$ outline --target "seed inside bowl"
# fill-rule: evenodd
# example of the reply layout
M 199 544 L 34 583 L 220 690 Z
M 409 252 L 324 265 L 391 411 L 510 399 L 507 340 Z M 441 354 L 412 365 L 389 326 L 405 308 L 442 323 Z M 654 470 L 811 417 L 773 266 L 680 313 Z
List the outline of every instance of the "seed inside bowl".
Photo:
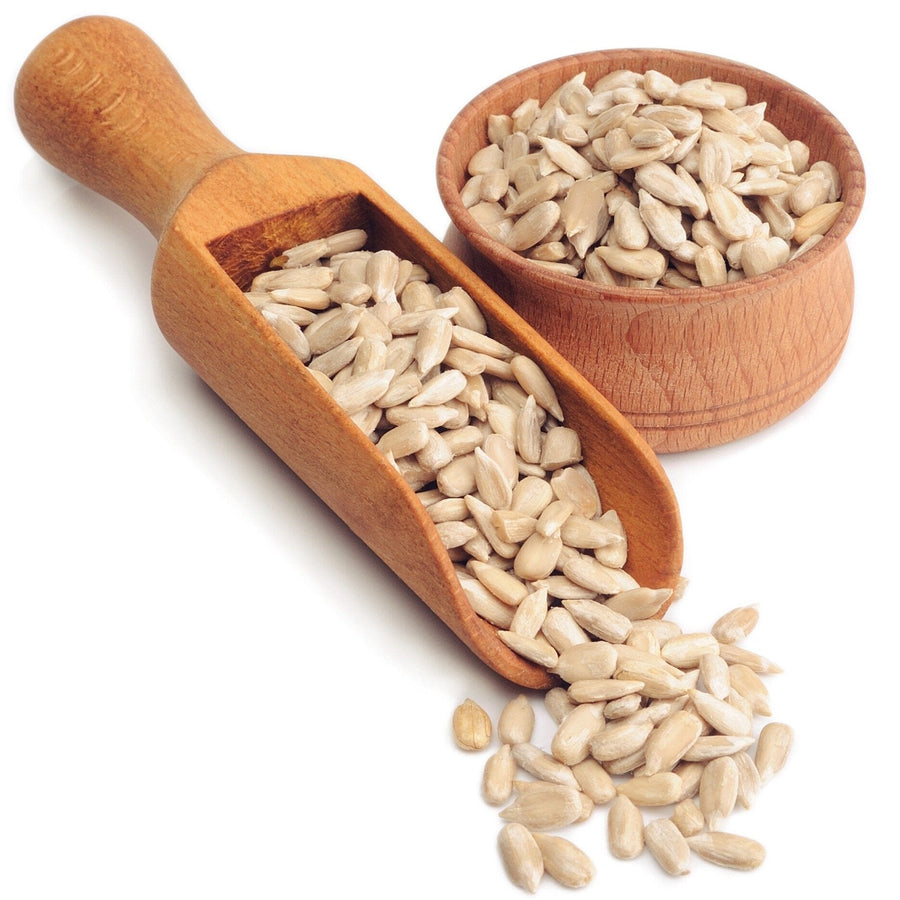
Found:
M 499 110 L 488 117 L 486 145 L 471 156 L 459 196 L 471 215 L 490 236 L 537 265 L 591 282 L 626 287 L 692 288 L 719 285 L 767 273 L 815 246 L 834 223 L 842 209 L 840 172 L 829 160 L 813 160 L 804 140 L 787 136 L 766 117 L 766 100 L 749 101 L 745 87 L 703 76 L 679 83 L 660 71 L 637 72 L 617 69 L 588 86 L 584 71 L 564 83 L 543 102 L 531 96 L 512 110 Z

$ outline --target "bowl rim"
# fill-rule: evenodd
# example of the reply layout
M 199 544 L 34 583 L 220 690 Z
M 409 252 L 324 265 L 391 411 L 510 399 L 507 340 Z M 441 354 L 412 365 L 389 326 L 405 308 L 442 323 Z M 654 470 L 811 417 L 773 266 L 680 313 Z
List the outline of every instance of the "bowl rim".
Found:
M 777 288 L 841 249 L 861 214 L 866 184 L 863 162 L 853 139 L 838 119 L 814 97 L 779 76 L 745 63 L 706 53 L 671 48 L 621 47 L 570 54 L 530 65 L 500 79 L 482 90 L 460 109 L 452 119 L 439 144 L 436 171 L 439 195 L 452 224 L 475 250 L 499 268 L 503 275 L 528 282 L 541 289 L 564 290 L 577 299 L 660 305 L 713 302 Z M 455 151 L 461 135 L 466 134 L 472 119 L 494 111 L 491 104 L 511 88 L 539 81 L 557 70 L 574 70 L 573 74 L 607 63 L 606 72 L 627 66 L 626 60 L 651 55 L 751 74 L 754 81 L 764 82 L 772 91 L 787 91 L 812 112 L 820 126 L 827 129 L 847 160 L 846 172 L 842 174 L 842 210 L 821 241 L 801 255 L 768 272 L 723 285 L 687 287 L 646 288 L 603 285 L 552 270 L 513 251 L 489 235 L 463 205 L 454 177 L 459 161 Z M 564 77 L 552 83 L 558 88 L 565 82 Z

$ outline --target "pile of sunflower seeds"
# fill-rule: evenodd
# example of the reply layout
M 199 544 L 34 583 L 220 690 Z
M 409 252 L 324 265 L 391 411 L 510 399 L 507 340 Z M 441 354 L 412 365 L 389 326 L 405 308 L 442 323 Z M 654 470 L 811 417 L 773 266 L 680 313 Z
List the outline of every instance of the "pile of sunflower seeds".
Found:
M 563 84 L 543 103 L 532 96 L 514 110 L 489 116 L 486 145 L 471 157 L 460 194 L 463 204 L 486 232 L 512 250 L 554 271 L 602 284 L 632 287 L 691 287 L 719 285 L 767 272 L 813 247 L 832 226 L 842 209 L 840 173 L 831 162 L 813 160 L 805 142 L 790 138 L 765 118 L 766 102 L 749 103 L 745 87 L 704 77 L 679 83 L 659 71 L 616 70 L 587 86 L 583 72 Z
M 690 851 L 725 866 L 753 868 L 765 855 L 758 842 L 720 830 L 735 803 L 749 806 L 762 783 L 783 766 L 793 736 L 790 727 L 770 721 L 754 738 L 754 718 L 771 714 L 763 676 L 779 671 L 773 663 L 739 644 L 757 624 L 756 608 L 742 607 L 722 617 L 708 633 L 687 634 L 657 614 L 685 589 L 644 587 L 625 571 L 628 538 L 614 510 L 604 509 L 596 486 L 583 464 L 578 433 L 568 427 L 553 386 L 536 363 L 492 338 L 479 307 L 459 285 L 441 291 L 423 267 L 386 249 L 366 249 L 367 233 L 355 228 L 286 249 L 244 294 L 294 354 L 415 491 L 431 517 L 474 611 L 495 626 L 508 647 L 560 678 L 543 700 L 558 729 L 547 751 L 533 744 L 534 708 L 523 694 L 510 701 L 497 720 L 500 748 L 486 761 L 482 789 L 487 802 L 503 807 L 500 852 L 513 882 L 534 891 L 544 872 L 570 887 L 588 882 L 594 865 L 569 839 L 549 832 L 585 820 L 600 804 L 609 804 L 609 843 L 613 855 L 628 859 L 647 849 L 671 875 L 687 872 Z M 495 729 L 485 710 L 469 699 L 453 713 L 453 732 L 460 747 L 473 752 L 488 747 Z M 642 810 L 669 805 L 673 811 L 644 824 Z
M 793 729 L 773 718 L 766 678 L 781 671 L 779 665 L 741 644 L 758 623 L 758 608 L 744 605 L 721 616 L 708 632 L 686 633 L 666 619 L 635 619 L 623 641 L 586 638 L 560 649 L 558 663 L 550 669 L 561 681 L 543 695 L 541 706 L 553 725 L 549 747 L 534 742 L 537 707 L 521 692 L 501 709 L 495 726 L 485 709 L 469 698 L 454 713 L 453 729 L 458 745 L 469 752 L 490 749 L 495 735 L 499 742 L 484 763 L 481 790 L 485 802 L 500 809 L 499 851 L 510 880 L 530 893 L 536 891 L 545 873 L 567 888 L 584 887 L 596 874 L 592 858 L 565 834 L 557 834 L 590 819 L 600 807 L 605 807 L 608 849 L 613 857 L 626 861 L 648 853 L 669 876 L 688 875 L 694 856 L 718 865 L 740 870 L 756 869 L 766 858 L 761 842 L 728 829 L 725 822 L 736 808 L 750 808 L 763 785 L 785 766 L 793 741 Z
M 589 628 L 602 637 L 623 636 L 631 615 L 651 615 L 673 596 L 670 589 L 643 589 L 624 569 L 628 544 L 616 510 L 602 508 L 597 488 L 583 463 L 580 436 L 566 424 L 554 387 L 534 360 L 510 349 L 489 335 L 485 318 L 469 294 L 457 285 L 442 292 L 420 265 L 400 258 L 392 251 L 363 249 L 368 236 L 361 230 L 351 230 L 285 250 L 268 271 L 258 274 L 245 294 L 323 387 L 395 467 L 425 506 L 454 565 L 460 584 L 475 612 L 498 628 L 499 638 L 520 655 L 549 669 L 558 657 L 552 638 Z M 613 594 L 617 600 L 599 604 L 596 597 Z

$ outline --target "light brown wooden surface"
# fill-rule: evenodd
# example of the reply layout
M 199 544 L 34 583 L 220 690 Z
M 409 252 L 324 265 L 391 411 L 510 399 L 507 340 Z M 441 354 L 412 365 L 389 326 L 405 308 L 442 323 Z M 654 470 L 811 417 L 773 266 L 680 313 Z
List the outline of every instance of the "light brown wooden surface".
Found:
M 58 168 L 122 206 L 147 226 L 159 242 L 151 278 L 151 299 L 160 329 L 174 348 L 273 451 L 415 592 L 484 663 L 517 684 L 540 688 L 550 683 L 546 672 L 517 658 L 469 608 L 434 528 L 415 495 L 277 337 L 241 294 L 253 276 L 286 246 L 348 227 L 364 227 L 373 246 L 390 248 L 423 264 L 444 289 L 459 283 L 478 300 L 494 336 L 538 361 L 554 382 L 570 424 L 580 432 L 587 463 L 608 506 L 618 509 L 629 535 L 632 575 L 648 586 L 673 586 L 681 570 L 682 538 L 677 500 L 656 456 L 618 411 L 476 276 L 353 164 L 331 159 L 244 153 L 214 128 L 161 51 L 139 29 L 114 18 L 90 17 L 69 23 L 45 38 L 24 63 L 16 87 L 16 111 L 22 131 L 37 151 Z
M 805 402 L 824 382 L 841 356 L 849 332 L 853 303 L 853 274 L 845 239 L 860 213 L 865 187 L 863 164 L 853 141 L 837 120 L 813 98 L 778 78 L 748 66 L 701 54 L 659 49 L 623 49 L 581 54 L 543 63 L 514 74 L 485 89 L 459 112 L 448 128 L 438 154 L 438 188 L 453 225 L 445 239 L 454 251 L 609 398 L 658 453 L 706 448 L 740 438 L 773 424 Z M 618 289 L 596 286 L 579 279 L 551 274 L 489 238 L 466 210 L 458 197 L 470 155 L 487 144 L 486 127 L 489 114 L 510 112 L 528 97 L 543 100 L 566 80 L 585 71 L 587 84 L 616 69 L 660 70 L 679 81 L 706 76 L 746 86 L 750 103 L 766 101 L 766 118 L 811 147 L 811 160 L 826 159 L 838 166 L 843 184 L 844 211 L 817 249 L 768 274 L 728 286 L 672 290 Z

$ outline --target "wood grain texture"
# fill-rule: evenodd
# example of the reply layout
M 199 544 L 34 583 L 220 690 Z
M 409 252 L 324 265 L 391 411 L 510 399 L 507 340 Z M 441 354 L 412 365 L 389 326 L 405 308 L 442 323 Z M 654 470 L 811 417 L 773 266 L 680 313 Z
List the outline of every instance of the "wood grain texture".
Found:
M 440 145 L 437 168 L 438 189 L 453 224 L 445 239 L 450 247 L 611 400 L 658 453 L 704 448 L 738 439 L 773 424 L 805 402 L 822 384 L 836 365 L 847 340 L 853 310 L 853 273 L 845 239 L 860 214 L 865 188 L 864 167 L 854 143 L 838 121 L 812 97 L 778 78 L 745 65 L 702 54 L 656 49 L 622 49 L 576 55 L 544 63 L 514 74 L 483 91 L 454 117 Z M 662 71 L 679 81 L 706 76 L 745 85 L 750 103 L 766 101 L 766 118 L 810 146 L 812 159 L 830 159 L 841 173 L 845 206 L 839 219 L 819 246 L 800 259 L 762 276 L 723 287 L 671 290 L 613 289 L 550 273 L 491 239 L 464 208 L 459 196 L 471 154 L 487 144 L 486 128 L 489 114 L 510 111 L 529 96 L 543 100 L 569 78 L 585 71 L 587 84 L 619 68 Z
M 552 683 L 545 670 L 519 659 L 469 607 L 434 527 L 412 490 L 313 378 L 242 295 L 250 280 L 287 246 L 347 228 L 365 228 L 372 247 L 387 248 L 424 265 L 444 290 L 457 283 L 471 293 L 483 310 L 493 336 L 535 359 L 553 381 L 572 427 L 580 431 L 586 460 L 607 505 L 620 511 L 631 545 L 630 573 L 647 586 L 674 586 L 682 565 L 682 537 L 677 500 L 656 455 L 618 411 L 472 271 L 354 165 L 339 160 L 243 153 L 210 123 L 161 51 L 141 31 L 116 18 L 88 17 L 64 25 L 35 48 L 21 70 L 16 87 L 16 111 L 22 130 L 35 149 L 54 165 L 134 214 L 159 240 L 149 286 L 156 319 L 167 340 L 244 422 L 337 514 L 484 663 L 514 683 L 539 689 Z

